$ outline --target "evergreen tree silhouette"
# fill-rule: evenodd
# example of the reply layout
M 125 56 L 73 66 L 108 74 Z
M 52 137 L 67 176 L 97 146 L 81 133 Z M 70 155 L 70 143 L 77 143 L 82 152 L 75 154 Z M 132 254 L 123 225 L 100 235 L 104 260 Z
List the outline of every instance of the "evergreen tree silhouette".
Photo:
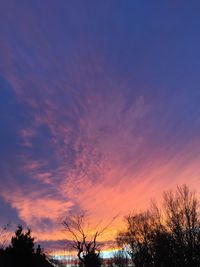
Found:
M 34 246 L 34 239 L 31 235 L 31 230 L 24 231 L 22 226 L 20 225 L 19 225 L 16 230 L 14 235 L 11 240 L 11 244 L 9 247 L 0 250 L 0 266 L 3 267 L 52 267 L 53 265 L 47 260 L 46 256 L 42 252 L 40 245 L 39 244 L 37 248 L 35 253 Z

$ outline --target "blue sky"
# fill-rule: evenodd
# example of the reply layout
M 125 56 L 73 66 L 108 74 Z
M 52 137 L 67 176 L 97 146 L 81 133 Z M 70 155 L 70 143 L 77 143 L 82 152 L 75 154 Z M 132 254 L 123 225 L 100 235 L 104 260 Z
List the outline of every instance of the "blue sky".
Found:
M 0 3 L 0 172 L 0 224 L 10 222 L 28 225 L 33 229 L 40 240 L 56 240 L 64 238 L 59 223 L 68 212 L 88 211 L 93 222 L 103 219 L 107 221 L 113 215 L 119 212 L 122 216 L 131 210 L 137 208 L 142 209 L 148 205 L 150 198 L 160 198 L 163 190 L 174 187 L 178 184 L 187 183 L 198 191 L 200 170 L 200 104 L 200 51 L 199 18 L 200 6 L 199 1 L 116 1 L 2 1 Z

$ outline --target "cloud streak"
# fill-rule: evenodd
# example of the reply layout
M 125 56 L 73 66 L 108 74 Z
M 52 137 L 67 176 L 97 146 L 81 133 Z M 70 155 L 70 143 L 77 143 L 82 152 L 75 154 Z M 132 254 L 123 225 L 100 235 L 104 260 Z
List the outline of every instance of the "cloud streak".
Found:
M 6 6 L 8 10 L 0 19 L 5 21 L 0 48 L 1 61 L 0 65 L 2 96 L 0 100 L 1 107 L 1 141 L 9 137 L 12 143 L 6 141 L 0 153 L 1 161 L 0 166 L 2 186 L 0 190 L 1 201 L 6 203 L 17 212 L 18 219 L 33 228 L 40 240 L 55 240 L 64 238 L 60 223 L 68 212 L 87 210 L 94 225 L 102 220 L 106 223 L 117 214 L 121 215 L 106 238 L 113 238 L 117 228 L 122 226 L 122 216 L 132 210 L 146 208 L 151 198 L 161 198 L 163 189 L 171 188 L 181 183 L 189 183 L 193 189 L 198 187 L 200 171 L 199 165 L 200 155 L 198 135 L 200 130 L 199 92 L 195 86 L 190 90 L 182 84 L 184 78 L 177 83 L 176 76 L 179 69 L 188 74 L 184 66 L 174 69 L 173 55 L 179 61 L 179 56 L 174 50 L 163 60 L 171 66 L 172 70 L 155 63 L 162 56 L 163 50 L 156 49 L 158 41 L 161 47 L 171 36 L 167 14 L 165 21 L 161 21 L 166 28 L 165 33 L 156 28 L 158 18 L 149 17 L 151 27 L 160 33 L 153 42 L 147 33 L 149 29 L 147 25 L 141 21 L 140 35 L 132 25 L 136 22 L 129 23 L 124 12 L 117 9 L 111 17 L 108 9 L 102 6 L 97 12 L 99 20 L 94 18 L 94 26 L 84 15 L 76 17 L 80 11 L 73 6 L 69 7 L 72 13 L 62 13 L 62 8 L 51 3 L 51 8 L 46 11 L 45 6 L 20 5 L 21 9 L 15 6 Z M 110 30 L 102 26 L 101 22 L 105 25 L 109 18 L 111 28 L 121 25 L 120 35 L 113 30 L 113 36 L 109 37 Z M 95 16 L 86 4 L 85 9 L 91 16 Z M 47 18 L 42 20 L 45 9 Z M 20 20 L 15 21 L 17 15 L 21 15 Z M 136 43 L 141 37 L 141 46 Z M 182 37 L 182 27 L 178 31 Z M 198 85 L 198 75 L 194 74 Z M 84 26 L 85 35 L 81 34 Z M 94 35 L 97 28 L 98 34 Z M 74 19 L 80 17 L 80 21 Z M 121 20 L 117 19 L 120 14 Z M 179 43 L 178 38 L 175 43 Z

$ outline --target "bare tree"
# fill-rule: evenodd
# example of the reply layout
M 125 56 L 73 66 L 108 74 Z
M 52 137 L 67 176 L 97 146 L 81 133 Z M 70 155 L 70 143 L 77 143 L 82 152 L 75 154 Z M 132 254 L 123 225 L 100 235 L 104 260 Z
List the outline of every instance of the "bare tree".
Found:
M 148 267 L 153 266 L 158 267 L 179 266 L 183 267 L 200 266 L 200 220 L 199 199 L 195 192 L 191 191 L 185 184 L 177 187 L 176 192 L 168 191 L 164 193 L 164 202 L 161 211 L 155 205 L 150 209 L 146 211 L 138 213 L 132 213 L 125 217 L 126 225 L 126 230 L 118 234 L 117 238 L 117 242 L 119 246 L 126 249 L 131 257 L 135 266 L 144 267 Z
M 180 261 L 176 264 L 180 264 L 183 266 L 199 266 L 200 262 L 200 258 L 199 254 L 200 248 L 200 221 L 199 204 L 199 200 L 195 192 L 190 190 L 187 185 L 181 185 L 183 186 L 178 186 L 176 192 L 169 191 L 164 193 L 164 211 L 166 219 L 166 225 L 172 237 L 172 242 L 174 257 Z
M 118 245 L 122 248 L 125 248 L 127 252 L 131 258 L 133 263 L 137 266 L 151 266 L 152 258 L 152 252 L 151 254 L 152 246 L 152 239 L 154 223 L 155 223 L 153 219 L 154 219 L 150 211 L 144 211 L 146 212 L 135 213 L 129 214 L 129 215 L 125 217 L 126 224 L 127 226 L 127 230 L 119 233 L 116 240 Z
M 86 218 L 85 214 L 80 214 L 76 215 L 73 215 L 69 217 L 68 217 L 64 220 L 63 224 L 68 233 L 70 233 L 73 241 L 73 248 L 77 251 L 77 255 L 81 263 L 86 267 L 97 267 L 101 266 L 100 250 L 100 246 L 98 242 L 97 241 L 98 237 L 103 234 L 103 232 L 107 229 L 110 224 L 110 223 L 104 227 L 98 230 L 99 226 L 100 225 L 97 225 L 95 230 L 91 234 L 91 230 L 88 223 L 86 223 Z

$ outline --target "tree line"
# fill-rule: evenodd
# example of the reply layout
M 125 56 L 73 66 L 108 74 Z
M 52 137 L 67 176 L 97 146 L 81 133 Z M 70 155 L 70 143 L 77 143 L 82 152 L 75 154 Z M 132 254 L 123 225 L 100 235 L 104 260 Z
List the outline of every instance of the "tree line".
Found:
M 168 191 L 163 194 L 163 203 L 159 206 L 153 202 L 147 210 L 139 212 L 132 212 L 125 217 L 125 226 L 124 230 L 118 233 L 115 241 L 119 251 L 114 253 L 113 257 L 107 261 L 106 266 L 113 267 L 126 267 L 130 266 L 141 267 L 200 267 L 200 203 L 197 194 L 189 189 L 186 185 L 178 186 L 175 191 Z M 88 225 L 85 221 L 85 215 L 70 215 L 63 222 L 63 226 L 71 236 L 72 243 L 71 244 L 72 249 L 77 251 L 77 255 L 80 267 L 98 267 L 105 266 L 105 263 L 101 257 L 101 248 L 99 238 L 105 230 L 109 228 L 109 224 L 101 229 L 96 228 L 92 235 L 88 231 Z M 39 246 L 35 249 L 34 239 L 31 235 L 31 230 L 24 231 L 22 227 L 18 226 L 9 246 L 0 248 L 0 266 L 5 267 L 53 267 Z
M 151 208 L 143 212 L 136 213 L 132 213 L 125 217 L 126 226 L 126 230 L 118 234 L 116 241 L 119 247 L 128 254 L 131 259 L 135 267 L 166 267 L 170 266 L 175 267 L 196 267 L 200 266 L 200 225 L 199 200 L 195 192 L 190 191 L 186 184 L 177 188 L 176 192 L 169 191 L 164 193 L 162 208 L 158 208 L 157 204 L 152 204 Z
M 116 237 L 116 243 L 119 250 L 109 262 L 109 267 L 123 267 L 130 266 L 130 261 L 134 267 L 200 267 L 200 220 L 199 199 L 196 193 L 190 190 L 187 185 L 177 186 L 176 191 L 168 191 L 164 193 L 162 206 L 152 203 L 150 208 L 141 212 L 133 212 L 124 217 L 126 226 L 125 230 L 118 233 Z M 99 230 L 95 232 L 92 239 L 88 240 L 87 235 L 83 227 L 83 218 L 79 217 L 68 218 L 64 221 L 64 225 L 68 232 L 72 234 L 72 238 L 74 242 L 73 248 L 77 250 L 77 255 L 83 267 L 99 267 L 103 264 L 100 258 L 100 249 L 98 245 L 97 239 L 101 232 Z

